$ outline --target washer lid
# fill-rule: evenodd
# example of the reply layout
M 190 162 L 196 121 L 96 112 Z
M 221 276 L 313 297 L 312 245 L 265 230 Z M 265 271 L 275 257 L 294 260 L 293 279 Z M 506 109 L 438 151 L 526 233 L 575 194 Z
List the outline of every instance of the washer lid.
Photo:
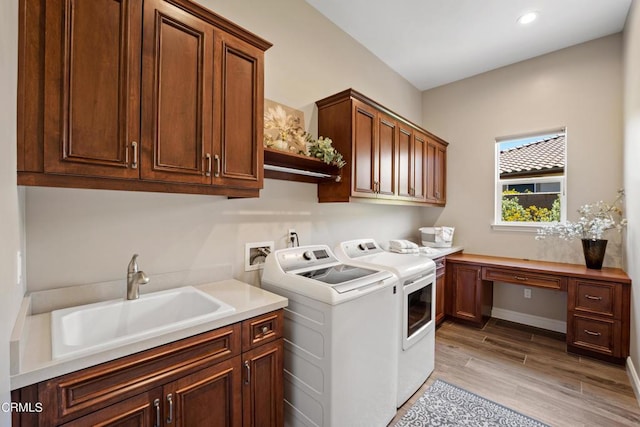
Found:
M 328 284 L 335 290 L 340 293 L 346 292 L 368 286 L 373 282 L 381 280 L 379 271 L 353 266 L 342 264 L 295 273 L 297 275 L 301 276 Z

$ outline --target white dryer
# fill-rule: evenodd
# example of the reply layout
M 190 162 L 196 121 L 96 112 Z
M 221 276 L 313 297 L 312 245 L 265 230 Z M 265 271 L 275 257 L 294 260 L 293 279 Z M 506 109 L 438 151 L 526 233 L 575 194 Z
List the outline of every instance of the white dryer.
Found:
M 397 342 L 398 361 L 397 372 L 398 377 L 397 408 L 401 407 L 420 387 L 426 380 L 434 369 L 435 346 L 435 294 L 436 290 L 435 279 L 435 263 L 429 258 L 416 254 L 405 254 L 391 253 L 384 250 L 371 238 L 341 242 L 335 249 L 336 256 L 344 262 L 367 268 L 385 269 L 399 278 L 400 288 L 394 303 L 399 323 L 400 336 Z
M 317 245 L 276 250 L 266 258 L 262 279 L 262 288 L 287 297 L 290 303 L 285 309 L 284 337 L 285 341 L 285 426 L 334 427 L 385 427 L 396 414 L 397 364 L 397 350 L 388 344 L 398 340 L 398 328 L 394 302 L 396 298 L 394 291 L 398 284 L 398 278 L 388 271 L 367 267 L 363 268 L 339 261 L 326 245 Z

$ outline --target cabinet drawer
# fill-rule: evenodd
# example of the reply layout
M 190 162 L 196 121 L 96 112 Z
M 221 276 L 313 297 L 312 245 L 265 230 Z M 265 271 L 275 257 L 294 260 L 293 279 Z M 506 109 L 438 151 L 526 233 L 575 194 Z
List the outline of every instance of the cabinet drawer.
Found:
M 50 402 L 45 408 L 42 415 L 52 423 L 63 422 L 94 411 L 143 392 L 196 370 L 240 354 L 240 323 L 229 326 L 115 360 L 55 378 L 39 384 L 39 394 L 43 401 Z
M 567 286 L 566 282 L 566 278 L 559 276 L 528 272 L 515 269 L 507 269 L 492 267 L 483 267 L 482 277 L 484 280 L 495 281 L 519 284 L 535 287 L 539 287 L 551 289 L 566 290 Z
M 609 283 L 574 279 L 570 281 L 569 302 L 569 309 L 577 311 L 605 316 L 620 319 L 621 313 L 621 286 L 613 283 Z
M 596 319 L 574 315 L 572 321 L 572 326 L 570 340 L 570 344 L 589 350 L 616 357 L 618 353 L 616 343 L 620 341 L 618 336 L 620 329 L 619 322 L 607 319 Z
M 284 317 L 283 310 L 280 310 L 247 320 L 242 323 L 242 351 L 246 351 L 256 347 L 264 343 L 272 341 L 278 338 L 282 337 Z

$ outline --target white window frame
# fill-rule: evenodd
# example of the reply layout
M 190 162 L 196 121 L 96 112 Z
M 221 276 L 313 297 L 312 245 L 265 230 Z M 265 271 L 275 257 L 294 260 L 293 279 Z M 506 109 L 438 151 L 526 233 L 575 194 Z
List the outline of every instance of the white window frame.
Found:
M 522 231 L 534 233 L 542 226 L 550 223 L 548 222 L 502 221 L 502 189 L 504 185 L 524 183 L 531 184 L 554 182 L 560 182 L 560 222 L 566 221 L 567 217 L 566 185 L 567 171 L 567 133 L 565 127 L 555 131 L 545 132 L 539 132 L 518 137 L 496 138 L 494 147 L 495 151 L 495 162 L 494 166 L 495 178 L 494 209 L 494 221 L 492 225 L 492 229 L 500 231 Z M 552 133 L 564 133 L 565 137 L 565 162 L 563 175 L 559 175 L 539 177 L 519 178 L 500 179 L 499 163 L 500 161 L 500 144 L 509 140 L 523 139 L 529 136 L 552 134 Z

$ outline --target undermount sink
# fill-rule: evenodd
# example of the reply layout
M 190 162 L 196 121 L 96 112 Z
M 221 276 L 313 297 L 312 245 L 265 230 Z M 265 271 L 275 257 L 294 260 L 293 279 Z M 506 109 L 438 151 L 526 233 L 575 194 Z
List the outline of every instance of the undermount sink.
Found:
M 55 359 L 112 348 L 125 344 L 157 336 L 184 328 L 220 318 L 235 312 L 235 308 L 191 286 L 141 295 L 137 300 L 114 300 L 51 311 L 52 357 Z

